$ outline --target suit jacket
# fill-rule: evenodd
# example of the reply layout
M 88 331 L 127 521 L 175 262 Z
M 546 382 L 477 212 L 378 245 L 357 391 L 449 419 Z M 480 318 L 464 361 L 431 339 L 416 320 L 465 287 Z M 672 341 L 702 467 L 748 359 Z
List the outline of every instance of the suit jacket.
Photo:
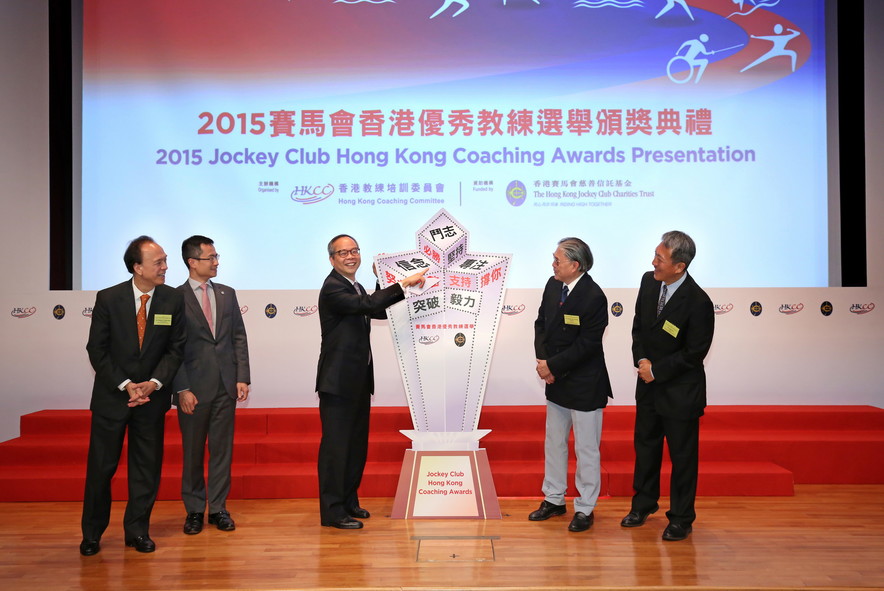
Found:
M 319 294 L 318 309 L 322 336 L 315 391 L 347 396 L 355 395 L 363 385 L 362 380 L 368 378 L 368 391 L 373 393 L 373 364 L 371 360 L 370 337 L 370 318 L 386 318 L 386 307 L 404 299 L 404 293 L 398 283 L 370 294 L 359 294 L 349 280 L 333 269 L 324 282 Z M 364 369 L 368 366 L 367 375 Z
M 237 398 L 236 382 L 250 383 L 250 369 L 246 331 L 235 290 L 223 284 L 211 282 L 216 301 L 215 332 L 213 336 L 199 301 L 189 283 L 185 281 L 178 289 L 183 294 L 187 329 L 187 338 L 184 350 L 184 357 L 175 379 L 173 399 L 177 405 L 177 392 L 190 389 L 200 401 L 202 395 L 212 396 L 223 389 L 227 395 Z
M 96 373 L 92 393 L 90 408 L 93 412 L 117 420 L 123 420 L 131 409 L 127 406 L 129 398 L 127 393 L 117 387 L 127 379 L 140 382 L 155 378 L 163 384 L 163 388 L 151 396 L 151 401 L 135 409 L 141 412 L 162 415 L 170 408 L 171 387 L 182 357 L 186 335 L 183 301 L 179 291 L 164 285 L 157 285 L 152 298 L 142 348 L 138 343 L 135 303 L 131 279 L 97 293 L 86 349 L 92 366 Z
M 608 321 L 607 300 L 604 293 L 588 274 L 584 274 L 564 303 L 560 306 L 563 283 L 551 277 L 545 287 L 535 326 L 535 354 L 537 359 L 545 360 L 555 379 L 554 383 L 546 385 L 546 396 L 548 400 L 565 408 L 582 411 L 589 411 L 606 407 L 608 398 L 613 396 L 605 361 L 602 340 Z
M 636 391 L 636 404 L 653 404 L 659 415 L 680 419 L 692 419 L 703 415 L 706 404 L 706 379 L 703 361 L 711 346 L 714 329 L 714 310 L 711 300 L 690 275 L 667 302 L 660 315 L 656 315 L 661 283 L 653 279 L 653 272 L 648 272 L 642 278 L 637 300 L 632 332 L 633 344 L 632 349 L 635 366 L 643 357 L 651 361 L 654 380 L 649 385 L 638 379 Z

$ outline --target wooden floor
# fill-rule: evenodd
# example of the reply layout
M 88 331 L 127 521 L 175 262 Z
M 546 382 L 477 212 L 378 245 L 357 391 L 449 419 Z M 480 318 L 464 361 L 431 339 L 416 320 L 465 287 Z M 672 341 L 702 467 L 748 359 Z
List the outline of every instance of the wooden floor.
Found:
M 80 505 L 76 503 L 0 503 L 0 590 L 42 590 L 321 589 L 617 589 L 884 589 L 884 485 L 801 485 L 793 497 L 705 497 L 698 499 L 698 518 L 693 535 L 684 542 L 663 542 L 659 539 L 666 522 L 661 510 L 641 528 L 622 529 L 618 522 L 628 510 L 629 498 L 600 499 L 593 529 L 577 534 L 566 531 L 569 515 L 534 524 L 525 519 L 540 499 L 501 499 L 502 520 L 389 520 L 392 498 L 363 499 L 363 505 L 374 513 L 362 531 L 343 531 L 319 527 L 315 499 L 232 501 L 229 506 L 239 529 L 228 534 L 211 527 L 195 537 L 180 533 L 184 515 L 180 502 L 159 502 L 154 511 L 151 534 L 159 549 L 149 556 L 124 548 L 121 523 L 123 506 L 117 502 L 99 554 L 85 559 L 78 554 Z

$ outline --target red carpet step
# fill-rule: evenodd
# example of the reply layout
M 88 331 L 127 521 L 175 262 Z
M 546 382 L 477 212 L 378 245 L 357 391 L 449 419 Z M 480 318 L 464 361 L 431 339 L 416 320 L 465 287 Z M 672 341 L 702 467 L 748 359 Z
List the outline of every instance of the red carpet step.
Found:
M 699 495 L 793 495 L 793 483 L 884 484 L 884 410 L 867 406 L 713 406 L 702 420 Z M 239 409 L 237 415 L 231 498 L 297 498 L 317 496 L 316 459 L 321 429 L 316 408 L 299 409 Z M 90 418 L 86 410 L 45 410 L 21 417 L 21 437 L 0 443 L 0 501 L 69 501 L 82 500 Z M 543 406 L 484 407 L 480 427 L 493 431 L 481 441 L 487 451 L 499 496 L 541 496 L 545 410 Z M 412 427 L 407 407 L 375 407 L 372 412 L 369 459 L 360 493 L 364 496 L 394 497 L 402 460 L 410 441 L 398 431 Z M 602 440 L 602 495 L 631 496 L 634 406 L 619 406 L 606 408 Z M 181 445 L 175 410 L 167 415 L 165 457 L 160 495 L 162 501 L 180 498 Z M 113 484 L 114 499 L 126 499 L 126 451 Z M 668 494 L 668 477 L 663 478 L 664 495 Z M 669 463 L 664 461 L 664 474 L 668 476 Z

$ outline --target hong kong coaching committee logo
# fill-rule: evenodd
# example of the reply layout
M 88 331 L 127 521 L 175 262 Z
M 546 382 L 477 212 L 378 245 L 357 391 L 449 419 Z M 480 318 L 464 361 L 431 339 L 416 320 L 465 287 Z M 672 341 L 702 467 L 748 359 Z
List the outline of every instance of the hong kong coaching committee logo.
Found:
M 290 196 L 293 201 L 303 204 L 313 204 L 324 200 L 332 196 L 335 191 L 333 185 L 327 184 L 323 186 L 314 186 L 314 187 L 303 185 L 293 189 Z

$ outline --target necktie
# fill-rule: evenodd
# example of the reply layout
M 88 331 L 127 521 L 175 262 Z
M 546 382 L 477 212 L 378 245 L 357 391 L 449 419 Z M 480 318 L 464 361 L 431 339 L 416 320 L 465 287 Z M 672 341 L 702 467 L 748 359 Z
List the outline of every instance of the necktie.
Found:
M 147 293 L 140 296 L 141 300 L 141 304 L 137 313 L 136 319 L 138 336 L 139 348 L 143 347 L 142 346 L 147 323 L 146 304 L 150 297 Z
M 661 294 L 657 307 L 657 316 L 659 316 L 665 306 L 667 293 L 667 287 L 665 283 L 662 287 Z
M 563 285 L 563 290 L 562 288 L 560 303 L 559 305 L 562 306 L 564 303 L 568 295 L 569 291 L 569 289 L 567 285 Z
M 210 300 L 208 294 L 208 287 L 207 282 L 199 286 L 203 290 L 202 297 L 202 308 L 204 315 L 206 319 L 211 332 L 214 334 L 213 321 L 213 317 L 212 313 Z

